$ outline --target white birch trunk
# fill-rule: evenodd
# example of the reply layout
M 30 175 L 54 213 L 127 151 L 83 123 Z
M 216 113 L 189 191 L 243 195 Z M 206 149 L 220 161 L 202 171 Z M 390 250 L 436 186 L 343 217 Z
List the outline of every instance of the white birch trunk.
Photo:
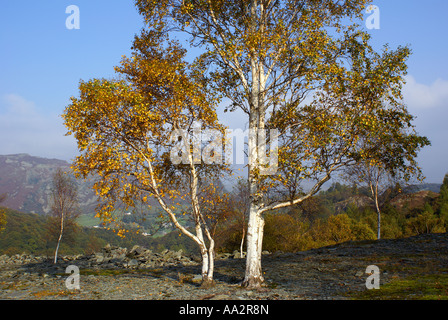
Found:
M 246 265 L 246 269 L 245 278 L 243 282 L 243 286 L 250 288 L 255 288 L 260 287 L 264 280 L 262 273 L 261 260 L 262 243 L 263 235 L 264 224 L 264 220 L 258 212 L 257 208 L 251 205 L 248 227 L 247 236 L 247 246 Z
M 214 268 L 214 240 L 208 236 L 208 232 L 206 232 L 210 243 L 208 249 L 203 236 L 202 228 L 199 226 L 197 230 L 197 237 L 199 241 L 198 243 L 200 247 L 202 262 L 202 270 L 201 274 L 202 278 L 202 287 L 207 288 L 213 286 L 214 282 L 213 278 Z
M 243 232 L 241 241 L 240 246 L 240 256 L 243 257 L 243 248 L 245 237 L 245 229 L 243 226 Z
M 153 188 L 156 190 L 155 194 L 156 198 L 161 206 L 168 214 L 170 219 L 177 228 L 191 239 L 197 243 L 200 249 L 202 261 L 202 271 L 201 269 L 202 283 L 202 287 L 208 287 L 214 284 L 213 278 L 214 266 L 214 241 L 209 231 L 203 216 L 201 212 L 197 194 L 199 183 L 197 173 L 195 166 L 197 154 L 197 150 L 194 149 L 193 154 L 188 151 L 188 160 L 190 168 L 190 192 L 196 235 L 193 234 L 180 224 L 174 213 L 167 205 L 164 200 L 159 194 L 157 184 L 155 181 L 151 160 L 142 154 L 146 161 L 149 169 Z M 185 144 L 185 150 L 189 150 L 190 147 L 187 141 L 189 140 L 187 136 L 183 135 L 182 137 Z M 208 249 L 204 237 L 203 227 L 209 241 L 209 245 Z
M 215 257 L 214 250 L 214 240 L 210 238 L 209 250 L 208 255 L 209 259 L 207 275 L 206 279 L 203 279 L 203 283 L 205 286 L 209 286 L 213 285 L 214 281 L 213 279 L 214 267 L 214 255 Z
M 379 204 L 378 199 L 378 186 L 376 186 L 375 193 L 375 203 L 377 214 L 377 239 L 380 240 L 381 236 L 381 213 Z
M 265 78 L 263 66 L 257 58 L 257 55 L 254 51 L 251 60 L 251 71 L 252 81 L 249 122 L 249 184 L 250 200 L 249 217 L 247 233 L 247 244 L 246 271 L 243 286 L 250 288 L 256 288 L 260 287 L 264 280 L 262 275 L 261 260 L 261 255 L 263 238 L 264 220 L 259 209 L 262 205 L 259 193 L 258 177 L 254 174 L 259 165 L 259 144 L 258 129 L 264 129 L 265 108 L 264 105 L 264 98 Z M 257 3 L 253 0 L 251 11 L 252 16 L 255 17 Z
M 263 236 L 264 221 L 259 210 L 259 206 L 258 183 L 254 171 L 258 164 L 258 150 L 257 146 L 258 138 L 258 133 L 257 126 L 259 122 L 258 103 L 258 85 L 253 93 L 256 98 L 254 100 L 254 108 L 257 112 L 251 113 L 249 141 L 249 188 L 250 194 L 249 217 L 247 233 L 247 244 L 246 267 L 245 277 L 242 285 L 248 288 L 255 288 L 260 287 L 264 280 L 262 275 L 261 260 L 261 255 Z
M 378 189 L 379 179 L 379 175 L 377 175 L 375 183 L 375 186 L 371 181 L 370 186 L 372 197 L 375 203 L 375 206 L 377 214 L 377 240 L 380 240 L 381 236 L 381 213 L 378 198 Z
M 57 263 L 58 251 L 63 234 L 64 224 L 64 217 L 62 213 L 61 220 L 61 225 L 60 234 L 58 239 L 57 246 L 55 251 L 54 264 L 56 264 Z

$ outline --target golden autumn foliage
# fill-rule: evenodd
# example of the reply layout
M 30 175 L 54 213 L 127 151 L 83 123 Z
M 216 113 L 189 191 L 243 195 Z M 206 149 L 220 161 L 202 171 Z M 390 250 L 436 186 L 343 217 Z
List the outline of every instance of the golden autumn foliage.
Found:
M 246 287 L 259 287 L 263 280 L 261 261 L 264 215 L 272 211 L 301 203 L 316 194 L 325 183 L 344 168 L 365 160 L 383 164 L 390 172 L 408 177 L 421 174 L 415 159 L 419 150 L 430 142 L 416 133 L 412 123 L 413 119 L 402 102 L 401 92 L 410 50 L 406 47 L 376 53 L 369 44 L 370 36 L 357 25 L 369 0 L 291 0 L 277 1 L 135 0 L 136 5 L 145 22 L 145 30 L 135 37 L 132 56 L 123 58 L 116 70 L 125 80 L 94 80 L 80 84 L 81 97 L 73 99 L 65 114 L 66 124 L 77 140 L 81 153 L 75 164 L 77 172 L 84 176 L 95 171 L 101 178 L 96 185 L 97 194 L 107 200 L 100 212 L 102 218 L 108 220 L 117 200 L 132 206 L 135 197 L 147 195 L 159 203 L 180 230 L 195 240 L 194 235 L 177 223 L 175 218 L 176 199 L 190 199 L 197 231 L 209 234 L 199 203 L 200 176 L 213 181 L 212 175 L 222 170 L 220 166 L 199 166 L 189 157 L 190 163 L 176 166 L 169 161 L 169 152 L 176 144 L 168 135 L 175 129 L 193 130 L 193 122 L 200 122 L 202 129 L 224 130 L 217 120 L 215 107 L 222 97 L 228 99 L 224 111 L 242 110 L 248 117 L 249 141 L 248 189 L 250 194 L 248 207 Z M 278 169 L 274 174 L 264 175 L 260 171 L 261 148 L 251 148 L 265 143 L 262 129 L 279 130 Z M 184 61 L 185 52 L 178 43 L 169 39 L 168 35 L 177 32 L 190 36 L 190 44 L 200 49 L 192 65 Z M 336 235 L 347 223 L 335 218 L 330 226 Z M 305 190 L 303 181 L 313 182 L 311 188 Z M 201 204 L 215 206 L 216 202 L 210 199 Z
M 271 252 L 279 251 L 288 252 L 292 252 L 303 251 L 326 246 L 334 245 L 348 241 L 371 240 L 375 239 L 375 233 L 367 224 L 356 220 L 350 217 L 346 214 L 332 215 L 325 219 L 320 219 L 310 222 L 288 214 L 267 214 L 266 219 L 265 234 L 263 248 Z
M 362 46 L 356 41 L 368 41 L 357 37 L 352 39 L 355 44 L 348 52 L 348 58 L 352 63 L 348 68 L 341 65 L 339 71 L 334 71 L 325 83 L 322 90 L 316 93 L 315 100 L 300 109 L 295 104 L 285 104 L 274 112 L 268 124 L 272 127 L 281 128 L 281 146 L 279 150 L 279 175 L 266 177 L 265 182 L 278 189 L 284 188 L 289 191 L 288 197 L 292 199 L 300 196 L 300 185 L 303 180 L 325 181 L 341 169 L 354 166 L 359 163 L 366 163 L 370 166 L 380 166 L 391 175 L 408 180 L 412 177 L 423 178 L 421 171 L 416 161 L 416 154 L 422 148 L 430 144 L 428 139 L 417 134 L 412 123 L 414 118 L 407 110 L 401 99 L 401 89 L 406 68 L 405 61 L 410 53 L 408 48 L 400 48 L 395 51 L 385 50 L 382 55 L 375 53 L 365 42 Z
M 97 214 L 105 223 L 115 222 L 114 213 L 117 206 L 134 207 L 138 198 L 143 204 L 152 205 L 156 201 L 178 229 L 196 242 L 201 248 L 205 266 L 204 276 L 212 277 L 212 273 L 213 247 L 210 226 L 211 214 L 208 208 L 219 205 L 210 198 L 199 200 L 199 194 L 204 186 L 208 187 L 208 197 L 216 192 L 212 183 L 227 168 L 223 165 L 206 165 L 193 159 L 193 150 L 189 147 L 185 149 L 186 163 L 175 165 L 170 158 L 171 151 L 180 143 L 190 145 L 189 136 L 173 137 L 171 133 L 180 129 L 190 135 L 198 122 L 201 130 L 213 129 L 223 133 L 224 127 L 219 124 L 215 110 L 218 99 L 203 80 L 203 70 L 184 61 L 185 52 L 177 42 L 166 39 L 162 34 L 150 30 L 144 31 L 135 38 L 132 57 L 123 57 L 121 64 L 115 70 L 122 75 L 122 80 L 95 79 L 88 81 L 81 81 L 79 98 L 73 97 L 63 116 L 70 134 L 76 138 L 80 154 L 72 165 L 77 176 L 87 177 L 94 174 L 98 178 L 93 186 L 101 201 Z M 182 202 L 190 204 L 189 215 L 195 226 L 194 232 L 180 223 L 177 214 Z M 125 231 L 119 230 L 118 235 L 123 236 Z M 203 236 L 208 238 L 209 250 Z

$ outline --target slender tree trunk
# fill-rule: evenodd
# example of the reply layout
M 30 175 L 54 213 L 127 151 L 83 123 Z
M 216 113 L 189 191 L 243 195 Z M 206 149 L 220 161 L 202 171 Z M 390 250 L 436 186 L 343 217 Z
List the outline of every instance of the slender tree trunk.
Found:
M 375 206 L 377 214 L 377 240 L 380 240 L 381 236 L 381 213 L 378 198 L 378 179 L 376 183 L 375 187 L 371 182 L 370 187 L 374 202 L 375 202 Z
M 210 242 L 208 252 L 208 256 L 209 260 L 207 274 L 205 280 L 203 277 L 203 280 L 202 287 L 207 287 L 214 286 L 213 274 L 214 272 L 214 255 L 215 257 L 214 250 L 214 240 L 210 238 Z
M 200 247 L 202 259 L 202 287 L 206 288 L 210 287 L 214 285 L 213 275 L 214 269 L 214 242 L 213 238 L 210 233 L 200 209 L 197 193 L 199 186 L 198 175 L 196 169 L 194 165 L 194 161 L 193 157 L 189 152 L 189 158 L 191 174 L 190 181 L 191 196 L 193 208 L 193 214 L 195 219 L 196 229 L 196 234 L 198 239 L 198 243 Z M 205 232 L 208 240 L 209 240 L 209 245 L 208 250 L 204 236 L 202 227 L 204 227 Z
M 377 239 L 380 240 L 381 236 L 381 212 L 379 207 L 378 198 L 376 195 L 375 199 L 375 203 L 377 214 Z
M 63 234 L 64 224 L 64 218 L 62 214 L 61 221 L 61 225 L 60 234 L 58 239 L 57 246 L 55 251 L 54 264 L 56 264 L 57 263 L 58 251 Z
M 202 272 L 201 274 L 202 278 L 202 282 L 201 287 L 208 288 L 214 285 L 213 275 L 214 271 L 214 240 L 209 237 L 209 244 L 208 248 L 204 240 L 202 230 L 198 230 L 197 235 L 200 242 L 199 243 L 201 253 L 202 263 Z
M 243 224 L 243 230 L 242 237 L 240 245 L 240 256 L 243 257 L 243 248 L 245 237 L 245 228 Z

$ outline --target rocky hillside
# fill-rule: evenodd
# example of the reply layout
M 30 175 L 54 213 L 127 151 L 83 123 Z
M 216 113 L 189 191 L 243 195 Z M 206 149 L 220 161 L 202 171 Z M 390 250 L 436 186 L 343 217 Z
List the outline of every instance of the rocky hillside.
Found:
M 364 195 L 354 195 L 345 200 L 339 201 L 334 204 L 336 214 L 337 213 L 341 213 L 347 210 L 350 206 L 354 206 L 362 208 L 363 207 L 370 206 L 374 207 L 374 203 L 372 199 Z
M 432 202 L 440 195 L 435 192 L 428 190 L 423 190 L 413 193 L 403 194 L 396 197 L 391 201 L 391 205 L 395 206 L 395 207 L 400 209 L 406 206 L 413 209 L 423 209 L 425 203 Z
M 0 155 L 0 194 L 7 193 L 7 198 L 2 205 L 19 211 L 41 214 L 49 213 L 49 203 L 53 173 L 59 168 L 69 172 L 71 171 L 69 163 L 63 160 L 49 159 L 31 156 L 27 154 L 17 154 L 13 155 Z M 81 207 L 83 213 L 87 213 L 92 212 L 96 204 L 96 197 L 91 187 L 92 182 L 84 180 L 78 180 L 78 189 Z
M 402 193 L 392 198 L 389 203 L 396 208 L 401 209 L 405 206 L 411 209 L 422 209 L 427 202 L 432 202 L 439 196 L 438 192 L 441 186 L 440 184 L 423 184 L 421 185 L 414 185 L 404 189 Z M 360 208 L 369 206 L 374 208 L 374 201 L 369 197 L 361 194 L 349 196 L 347 199 L 334 203 L 335 211 L 337 214 L 346 211 L 351 206 L 359 207 Z

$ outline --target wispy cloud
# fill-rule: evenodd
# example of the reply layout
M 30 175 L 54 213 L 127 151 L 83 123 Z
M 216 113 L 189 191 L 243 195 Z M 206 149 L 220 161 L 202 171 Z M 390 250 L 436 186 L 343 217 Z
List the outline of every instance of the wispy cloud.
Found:
M 415 125 L 418 132 L 422 135 L 428 137 L 431 142 L 431 146 L 424 148 L 419 155 L 419 162 L 422 167 L 428 182 L 441 182 L 444 176 L 448 171 L 448 165 L 446 160 L 448 157 L 448 127 L 445 125 L 448 118 L 448 81 L 443 79 L 439 79 L 430 84 L 419 83 L 414 77 L 408 75 L 406 84 L 403 89 L 404 100 L 408 107 L 410 113 L 416 116 Z
M 427 109 L 430 108 L 442 107 L 447 106 L 448 96 L 448 80 L 438 79 L 429 85 L 418 83 L 413 76 L 406 76 L 406 84 L 403 89 L 403 93 L 405 101 L 410 107 L 415 108 L 423 108 Z
M 38 108 L 34 102 L 16 94 L 7 94 L 0 97 L 0 154 L 28 153 L 37 156 L 58 158 L 68 160 L 73 158 L 76 149 L 73 138 L 65 136 L 66 129 L 64 128 L 62 119 L 59 115 L 55 114 L 46 115 Z
M 35 110 L 36 108 L 34 102 L 30 101 L 28 101 L 22 97 L 18 95 L 14 94 L 7 94 L 3 96 L 3 102 L 5 103 L 7 112 L 11 114 L 30 117 L 34 117 L 36 114 Z

